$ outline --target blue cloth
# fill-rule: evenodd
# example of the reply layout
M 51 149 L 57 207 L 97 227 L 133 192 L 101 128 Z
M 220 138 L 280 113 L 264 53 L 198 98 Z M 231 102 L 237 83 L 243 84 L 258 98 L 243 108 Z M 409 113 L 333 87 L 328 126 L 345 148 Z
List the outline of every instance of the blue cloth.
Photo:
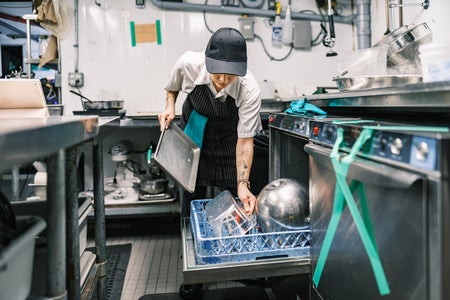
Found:
M 193 109 L 190 115 L 184 131 L 194 142 L 201 150 L 203 141 L 205 127 L 208 119 L 206 116 L 202 115 L 199 113 L 194 109 Z
M 290 107 L 285 110 L 285 113 L 295 115 L 303 115 L 307 116 L 320 115 L 327 115 L 327 113 L 318 107 L 312 104 L 308 103 L 306 98 L 304 98 L 299 100 L 295 100 L 291 102 Z

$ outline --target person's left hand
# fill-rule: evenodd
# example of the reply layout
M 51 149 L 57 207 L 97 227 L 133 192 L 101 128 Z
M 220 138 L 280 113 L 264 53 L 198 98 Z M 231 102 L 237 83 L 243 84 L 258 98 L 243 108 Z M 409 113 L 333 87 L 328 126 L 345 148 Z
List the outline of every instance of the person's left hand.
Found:
M 245 212 L 247 215 L 251 215 L 254 211 L 256 202 L 256 198 L 251 192 L 245 184 L 239 184 L 238 187 L 238 196 L 241 202 L 243 203 Z

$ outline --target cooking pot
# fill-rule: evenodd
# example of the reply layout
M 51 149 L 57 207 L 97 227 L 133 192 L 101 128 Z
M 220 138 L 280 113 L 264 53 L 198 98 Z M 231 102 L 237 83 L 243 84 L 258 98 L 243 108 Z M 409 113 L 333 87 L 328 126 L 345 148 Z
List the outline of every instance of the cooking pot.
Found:
M 70 92 L 82 98 L 83 99 L 88 100 L 83 102 L 83 106 L 84 110 L 99 110 L 116 109 L 118 110 L 123 109 L 124 105 L 124 101 L 122 100 L 113 100 L 97 101 L 93 101 L 77 92 L 73 90 L 70 90 Z
M 145 192 L 149 194 L 158 194 L 162 193 L 166 191 L 168 186 L 168 180 L 166 179 L 156 179 L 152 180 L 142 180 L 141 183 L 141 189 Z
M 418 50 L 420 45 L 431 42 L 432 40 L 432 33 L 430 28 L 425 22 L 411 27 L 402 26 L 392 32 L 373 46 L 377 46 L 385 44 L 388 45 L 387 62 L 388 66 L 401 66 L 411 64 L 420 64 L 420 60 L 418 56 L 419 51 Z
M 388 34 L 384 36 L 381 40 L 374 44 L 373 47 L 379 46 L 382 45 L 388 45 L 394 40 L 401 35 L 408 31 L 408 27 L 407 25 L 403 25 L 403 26 L 397 28 L 392 31 Z

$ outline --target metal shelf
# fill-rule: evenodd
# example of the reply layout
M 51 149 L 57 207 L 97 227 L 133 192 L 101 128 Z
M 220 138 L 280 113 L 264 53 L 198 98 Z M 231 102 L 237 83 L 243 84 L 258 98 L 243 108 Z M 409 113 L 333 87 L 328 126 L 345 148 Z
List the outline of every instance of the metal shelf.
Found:
M 31 57 L 31 21 L 36 21 L 37 19 L 37 15 L 33 14 L 27 14 L 22 16 L 22 18 L 26 20 L 26 32 L 27 56 L 28 57 L 24 58 L 24 63 L 28 65 L 28 73 L 27 71 L 28 78 L 31 78 L 31 65 L 39 65 L 40 63 L 40 59 L 34 58 Z M 55 70 L 59 70 L 59 59 L 55 59 L 45 64 L 45 66 Z
M 313 95 L 308 97 L 309 102 L 323 108 L 351 108 L 355 109 L 364 108 L 369 108 L 375 111 L 381 109 L 390 109 L 398 108 L 404 111 L 406 110 L 411 111 L 415 110 L 422 112 L 425 110 L 434 110 L 441 113 L 450 111 L 450 81 L 444 81 L 442 82 L 435 82 L 401 85 L 384 88 L 378 88 L 366 90 L 350 91 Z

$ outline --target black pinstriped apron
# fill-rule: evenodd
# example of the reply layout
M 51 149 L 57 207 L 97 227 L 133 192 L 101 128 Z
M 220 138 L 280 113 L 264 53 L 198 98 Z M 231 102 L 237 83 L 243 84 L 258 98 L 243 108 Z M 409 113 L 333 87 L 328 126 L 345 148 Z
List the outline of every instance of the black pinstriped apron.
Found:
M 196 184 L 198 186 L 211 186 L 236 188 L 236 153 L 238 114 L 238 109 L 235 104 L 235 100 L 231 97 L 214 99 L 214 96 L 207 85 L 199 85 L 188 95 L 183 105 L 180 126 L 183 130 L 193 109 L 208 118 L 205 128 Z

